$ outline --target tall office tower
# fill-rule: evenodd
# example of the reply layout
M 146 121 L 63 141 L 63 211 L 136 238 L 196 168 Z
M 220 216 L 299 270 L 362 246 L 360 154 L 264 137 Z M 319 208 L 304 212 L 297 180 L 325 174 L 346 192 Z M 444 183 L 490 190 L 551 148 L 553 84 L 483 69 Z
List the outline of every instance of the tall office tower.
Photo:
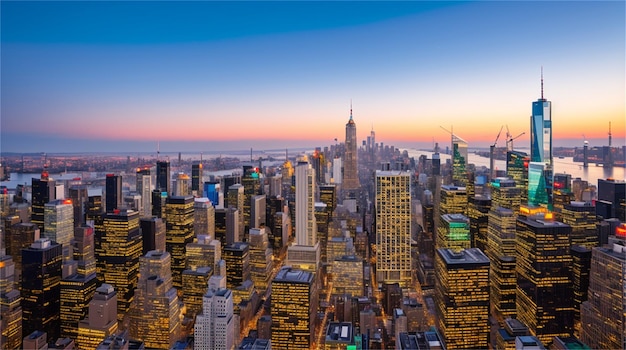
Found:
M 472 243 L 472 246 L 481 249 L 481 251 L 486 252 L 488 236 L 488 215 L 492 202 L 491 198 L 479 194 L 469 198 L 468 211 L 467 209 L 470 227 L 470 235 Z
M 226 288 L 223 275 L 218 274 L 210 277 L 208 288 L 203 297 L 202 313 L 198 314 L 194 325 L 194 350 L 234 349 L 238 339 L 238 335 L 239 326 L 234 314 L 233 295 L 231 289 Z
M 167 198 L 166 207 L 166 249 L 171 255 L 171 266 L 173 286 L 181 291 L 182 283 L 182 273 L 186 267 L 186 257 L 185 255 L 186 245 L 193 242 L 194 232 L 194 198 L 191 196 L 175 196 Z
M 106 175 L 105 198 L 105 212 L 108 213 L 112 212 L 116 209 L 121 209 L 123 204 L 122 187 L 122 175 L 108 174 Z
M 491 191 L 492 207 L 496 208 L 499 207 L 510 209 L 515 213 L 519 212 L 521 203 L 521 192 L 514 180 L 508 178 L 498 177 L 490 182 Z
M 438 228 L 437 238 L 440 243 L 436 246 L 439 248 L 462 249 L 470 248 L 472 244 L 472 240 L 470 234 L 470 225 L 469 218 L 462 214 L 445 214 L 441 216 L 440 225 Z
M 521 202 L 526 204 L 528 200 L 528 192 L 527 188 L 528 184 L 528 166 L 530 159 L 528 155 L 524 152 L 509 150 L 507 152 L 506 175 L 515 181 L 516 185 L 520 190 Z
M 275 175 L 268 178 L 269 186 L 269 190 L 268 197 L 278 197 L 282 196 L 282 177 L 279 173 Z
M 437 318 L 437 325 L 448 349 L 472 349 L 487 348 L 490 329 L 489 324 L 489 260 L 479 248 L 470 248 L 459 251 L 448 249 L 437 249 L 435 264 L 436 275 L 435 298 L 435 303 Z
M 243 202 L 243 208 L 239 208 L 243 215 L 243 230 L 247 237 L 248 229 L 256 226 L 251 226 L 251 206 L 253 197 L 261 194 L 261 175 L 259 169 L 250 165 L 243 165 L 243 175 L 241 181 L 243 188 L 244 197 Z
M 596 247 L 592 249 L 591 265 L 588 300 L 582 303 L 581 310 L 581 333 L 580 340 L 593 349 L 626 349 L 626 321 L 624 315 L 626 308 L 626 258 L 626 232 L 619 231 L 612 246 Z
M 102 195 L 94 195 L 88 197 L 87 206 L 85 214 L 85 222 L 93 222 L 96 216 L 98 216 L 104 212 L 102 204 Z
M 74 233 L 74 209 L 70 199 L 65 200 L 56 200 L 48 202 L 44 206 L 44 226 L 43 237 L 47 238 L 62 245 L 63 253 L 63 259 L 68 260 L 72 258 L 72 250 L 71 243 Z
M 120 322 L 129 309 L 133 299 L 139 272 L 139 259 L 142 253 L 142 236 L 139 224 L 140 217 L 138 212 L 127 210 L 122 211 L 104 214 L 95 224 L 95 250 L 98 281 L 112 285 L 117 291 L 117 298 L 118 318 Z
M 151 192 L 151 201 L 152 205 L 151 212 L 151 216 L 159 218 L 166 219 L 165 209 L 168 196 L 167 192 L 156 189 Z
M 343 161 L 344 167 L 342 185 L 343 189 L 347 191 L 358 189 L 360 187 L 358 174 L 357 153 L 357 146 L 356 125 L 353 119 L 352 110 L 351 106 L 349 120 L 346 125 L 345 132 L 346 130 L 345 143 L 345 151 Z
M 86 210 L 88 199 L 88 189 L 87 185 L 74 185 L 69 188 L 69 198 L 73 206 L 74 214 L 74 226 L 78 227 L 85 224 L 85 218 Z
M 143 217 L 150 217 L 152 214 L 152 177 L 150 173 L 150 169 L 146 167 L 144 168 L 137 168 L 136 175 L 136 193 L 140 194 L 141 198 L 140 215 Z
M 37 225 L 33 223 L 18 223 L 11 226 L 11 228 L 6 230 L 5 242 L 7 255 L 12 255 L 15 266 L 15 280 L 18 285 L 21 285 L 23 267 L 22 260 L 22 249 L 27 248 L 34 242 L 40 239 L 40 231 Z
M 271 318 L 272 316 L 271 339 L 272 347 L 276 349 L 293 347 L 304 349 L 313 347 L 314 343 L 317 309 L 318 293 L 313 272 L 306 271 L 287 267 L 283 267 L 272 281 Z
M 329 230 L 330 218 L 325 203 L 315 202 L 315 212 L 316 224 L 318 232 L 318 239 L 320 247 L 320 260 L 323 264 L 327 262 L 327 257 L 326 253 L 327 245 L 329 237 Z
M 206 292 L 208 282 L 213 273 L 213 268 L 208 266 L 202 266 L 193 270 L 189 269 L 184 270 L 182 276 L 183 293 L 182 297 L 182 301 L 184 305 L 184 317 L 194 321 L 196 315 L 202 311 L 202 304 L 203 296 Z
M 267 202 L 266 195 L 256 195 L 251 198 L 250 226 L 250 229 L 254 228 L 258 228 L 265 227 L 267 223 L 267 213 L 266 204 Z
M 227 243 L 227 230 L 226 226 L 228 210 L 224 208 L 217 208 L 215 211 L 215 239 L 219 240 L 223 248 Z
M 600 210 L 599 203 L 609 204 L 604 206 L 609 208 L 603 211 L 598 210 L 598 215 L 602 215 L 604 219 L 612 218 L 616 218 L 626 223 L 625 211 L 626 209 L 626 182 L 622 180 L 623 181 L 612 179 L 598 179 L 598 201 L 597 205 Z
M 31 222 L 37 225 L 42 232 L 44 229 L 44 205 L 49 202 L 56 199 L 56 193 L 55 189 L 56 185 L 56 181 L 49 177 L 49 174 L 45 168 L 41 174 L 40 179 L 32 178 L 32 201 Z M 29 335 L 30 333 L 24 333 Z
M 194 162 L 192 165 L 191 188 L 192 195 L 202 197 L 203 195 L 201 187 L 203 183 L 203 164 L 200 162 Z
M 511 209 L 500 207 L 492 207 L 489 213 L 488 233 L 487 248 L 486 252 L 491 262 L 490 277 L 490 298 L 495 312 L 504 318 L 511 317 L 516 315 L 516 288 L 517 284 L 516 273 L 516 249 L 515 245 L 516 235 L 516 223 L 517 215 Z
M 588 295 L 590 276 L 592 250 L 585 247 L 577 245 L 572 245 L 570 249 L 572 260 L 571 272 L 573 287 L 574 322 L 574 333 L 576 336 L 580 336 L 581 323 L 581 316 L 580 314 L 581 304 L 588 299 Z
M 334 158 L 332 161 L 332 172 L 333 176 L 331 182 L 339 186 L 339 188 L 343 188 L 342 185 L 342 167 L 343 167 L 341 158 Z
M 454 134 L 451 134 L 452 156 L 452 180 L 451 184 L 458 186 L 467 186 L 468 153 L 468 144 L 466 141 Z
M 336 189 L 336 185 L 332 184 L 323 184 L 319 186 L 320 196 L 320 202 L 325 203 L 326 205 L 326 209 L 331 217 L 335 210 L 337 206 Z
M 214 207 L 218 208 L 224 206 L 223 199 L 220 201 L 221 190 L 221 186 L 220 182 L 204 182 L 203 189 L 203 196 L 208 198 L 211 202 Z
M 270 279 L 273 266 L 272 253 L 272 249 L 269 244 L 267 229 L 263 227 L 261 228 L 251 228 L 249 233 L 250 241 L 249 255 L 250 267 L 250 277 L 253 282 L 256 289 L 260 295 L 264 295 L 270 283 Z
M 315 191 L 316 193 L 315 173 L 310 163 L 305 159 L 300 159 L 295 169 L 295 242 L 287 248 L 287 264 L 292 266 L 315 271 L 319 267 L 320 259 L 320 248 L 317 236 L 317 228 L 315 214 Z
M 317 243 L 317 231 L 316 222 L 314 214 L 315 206 L 315 194 L 316 188 L 314 171 L 309 162 L 299 162 L 295 169 L 296 185 L 296 245 L 313 246 Z
M 79 322 L 78 331 L 78 335 L 76 339 L 76 346 L 80 349 L 95 349 L 104 338 L 116 333 L 118 329 L 117 312 L 117 294 L 111 284 L 104 283 L 96 289 L 92 299 L 89 303 L 88 316 Z
M 234 184 L 228 188 L 228 208 L 234 208 L 238 210 L 237 219 L 238 225 L 236 233 L 240 240 L 245 240 L 244 229 L 244 206 L 245 198 L 244 189 L 243 185 L 239 184 Z
M 134 300 L 129 313 L 130 318 L 129 333 L 132 338 L 142 340 L 147 348 L 156 348 L 171 349 L 178 338 L 181 325 L 179 320 L 180 312 L 177 290 L 172 285 L 172 275 L 170 267 L 171 258 L 168 252 L 154 250 L 149 252 L 144 256 L 140 258 L 140 271 Z
M 439 227 L 443 227 L 442 216 L 446 214 L 460 214 L 467 215 L 468 201 L 466 188 L 462 187 L 447 185 L 442 185 L 437 187 L 440 193 L 435 195 L 435 200 L 439 202 L 435 204 L 435 233 L 437 233 L 437 237 L 435 242 L 437 248 L 441 248 L 444 242 L 439 239 L 443 238 L 438 235 Z
M 291 235 L 292 229 L 291 220 L 289 216 L 286 212 L 277 212 L 275 216 L 274 225 L 271 229 L 271 235 L 274 237 L 271 240 L 272 247 L 275 254 L 279 254 L 287 246 L 288 240 Z
M 60 334 L 59 320 L 60 314 L 60 283 L 62 275 L 61 265 L 62 257 L 62 246 L 45 238 L 36 241 L 29 247 L 22 250 L 23 275 L 29 278 L 23 278 L 21 286 L 23 322 L 23 334 L 30 334 L 37 330 L 46 332 L 51 339 L 57 339 Z
M 240 233 L 240 211 L 236 208 L 231 207 L 226 209 L 225 218 L 225 241 L 224 245 L 233 243 L 243 241 L 244 237 Z
M 175 183 L 176 184 L 175 189 L 173 195 L 176 196 L 187 196 L 191 195 L 190 186 L 190 177 L 186 174 L 181 172 L 177 174 L 177 175 Z
M 326 158 L 320 147 L 316 147 L 313 154 L 311 158 L 311 163 L 316 175 L 316 180 L 315 178 L 316 183 L 320 184 L 325 182 L 326 166 Z
M 331 293 L 334 295 L 343 295 L 348 294 L 354 297 L 363 296 L 365 292 L 364 287 L 364 260 L 361 258 L 354 255 L 345 255 L 330 262 L 332 264 L 333 286 Z
M 171 194 L 171 184 L 170 165 L 169 161 L 157 161 L 156 166 L 156 184 L 155 189 L 161 192 L 165 192 L 169 197 Z
M 232 206 L 239 207 L 239 199 L 235 199 L 231 203 L 231 197 L 229 197 L 228 192 L 231 186 L 238 184 L 241 185 L 241 175 L 237 174 L 233 174 L 231 175 L 223 176 L 220 180 L 221 187 L 224 192 L 224 207 L 228 208 L 228 207 Z M 237 195 L 234 196 L 237 197 Z
M 0 319 L 0 349 L 20 349 L 22 342 L 22 311 L 21 302 L 22 298 L 15 279 L 15 265 L 11 256 L 4 254 L 4 251 L 0 250 L 0 314 L 2 315 Z
M 549 345 L 555 336 L 571 336 L 573 329 L 573 291 L 569 269 L 572 262 L 569 238 L 572 230 L 570 226 L 552 219 L 552 213 L 525 217 L 518 217 L 516 225 L 517 282 L 516 297 L 516 308 L 517 318 L 528 326 L 531 333 L 539 338 L 544 344 Z
M 221 245 L 220 241 L 213 239 L 207 235 L 197 235 L 196 241 L 188 244 L 186 248 L 186 268 L 189 269 L 194 270 L 201 267 L 207 266 L 213 269 L 221 259 Z
M 163 219 L 156 217 L 144 217 L 140 219 L 140 227 L 142 235 L 142 240 L 143 244 L 142 255 L 143 255 L 152 250 L 166 251 L 166 224 Z
M 222 257 L 228 267 L 227 272 L 227 287 L 232 290 L 233 290 L 240 286 L 245 281 L 250 279 L 250 258 L 249 254 L 250 248 L 248 243 L 240 242 L 237 242 L 224 246 Z
M 591 249 L 599 245 L 597 232 L 596 231 L 596 219 L 595 206 L 588 202 L 579 202 L 573 201 L 564 206 L 560 216 L 563 223 L 570 225 L 572 227 L 571 242 L 572 245 L 579 245 Z
M 96 274 L 96 265 L 94 249 L 94 231 L 92 227 L 87 226 L 75 227 L 74 234 L 74 259 L 76 262 L 76 272 L 70 275 L 65 277 L 61 280 L 60 295 L 60 313 L 61 337 L 66 337 L 76 340 L 78 335 L 79 321 L 87 316 L 88 312 L 89 303 L 95 293 L 97 281 Z
M 409 172 L 376 170 L 376 192 L 375 205 L 376 215 L 375 219 L 376 227 L 376 278 L 378 282 L 386 284 L 397 283 L 404 287 L 408 287 L 411 281 L 411 177 Z
M 528 173 L 528 202 L 533 205 L 552 206 L 552 200 L 553 163 L 552 144 L 551 102 L 545 99 L 543 95 L 543 73 L 541 79 L 541 98 L 532 103 L 532 114 L 530 120 L 530 161 Z
M 194 232 L 196 236 L 203 235 L 208 235 L 212 240 L 215 236 L 215 209 L 209 199 L 205 197 L 199 198 L 194 198 Z

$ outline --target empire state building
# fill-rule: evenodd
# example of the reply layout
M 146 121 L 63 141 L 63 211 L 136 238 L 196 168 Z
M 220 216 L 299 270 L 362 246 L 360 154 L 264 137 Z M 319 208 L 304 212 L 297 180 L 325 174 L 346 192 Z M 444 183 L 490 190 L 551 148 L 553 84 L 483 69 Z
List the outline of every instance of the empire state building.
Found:
M 349 120 L 346 126 L 345 149 L 344 159 L 343 188 L 345 190 L 354 190 L 360 187 L 357 169 L 357 149 L 356 126 L 352 114 L 352 109 L 351 107 Z

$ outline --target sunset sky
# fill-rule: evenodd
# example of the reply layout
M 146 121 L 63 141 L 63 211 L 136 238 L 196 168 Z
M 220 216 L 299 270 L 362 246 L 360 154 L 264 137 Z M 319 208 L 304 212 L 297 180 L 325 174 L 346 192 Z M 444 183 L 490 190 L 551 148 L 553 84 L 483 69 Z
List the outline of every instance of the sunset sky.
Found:
M 449 145 L 450 136 L 440 126 L 451 129 L 473 147 L 488 147 L 504 124 L 514 136 L 526 131 L 514 144 L 528 148 L 531 103 L 540 97 L 540 73 L 543 66 L 544 97 L 552 102 L 554 146 L 583 146 L 583 133 L 593 147 L 607 144 L 610 121 L 614 147 L 626 144 L 625 2 L 621 1 L 599 2 L 558 1 L 398 2 L 69 2 L 1 2 L 1 152 L 153 151 L 158 141 L 162 151 L 194 151 L 326 146 L 344 138 L 351 102 L 359 141 L 375 129 L 377 141 L 404 147 L 426 147 L 434 142 Z M 504 130 L 497 146 L 504 146 Z

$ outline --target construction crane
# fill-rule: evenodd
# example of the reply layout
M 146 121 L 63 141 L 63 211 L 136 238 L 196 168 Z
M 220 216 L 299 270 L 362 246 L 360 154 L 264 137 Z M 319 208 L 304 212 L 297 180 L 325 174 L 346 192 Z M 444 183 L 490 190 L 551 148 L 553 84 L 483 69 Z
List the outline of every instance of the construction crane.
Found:
M 498 133 L 496 138 L 494 142 L 490 147 L 490 165 L 491 179 L 493 179 L 496 177 L 496 173 L 494 164 L 495 162 L 494 158 L 494 154 L 497 142 L 501 134 L 504 125 L 503 125 Z
M 525 132 L 523 132 L 518 135 L 514 137 L 510 134 L 508 127 L 508 125 L 506 126 L 507 130 L 506 136 L 507 138 L 506 143 L 507 147 L 507 151 L 513 151 L 513 141 L 518 138 L 525 134 Z

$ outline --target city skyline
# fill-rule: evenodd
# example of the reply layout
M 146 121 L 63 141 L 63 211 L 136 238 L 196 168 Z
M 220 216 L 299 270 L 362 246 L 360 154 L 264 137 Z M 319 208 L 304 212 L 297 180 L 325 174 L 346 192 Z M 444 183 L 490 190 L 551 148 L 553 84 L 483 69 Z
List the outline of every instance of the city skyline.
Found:
M 531 102 L 540 98 L 540 71 L 543 66 L 545 98 L 552 101 L 554 146 L 582 146 L 584 137 L 593 146 L 607 145 L 610 122 L 614 147 L 626 144 L 624 63 L 625 59 L 624 2 L 409 2 L 183 2 L 2 2 L 1 148 L 3 152 L 154 151 L 159 143 L 162 152 L 312 147 L 342 141 L 343 128 L 353 106 L 359 144 L 373 128 L 379 141 L 403 147 L 425 147 L 436 142 L 444 148 L 451 138 L 441 127 L 451 129 L 473 147 L 489 147 L 502 125 L 506 125 L 514 136 L 526 132 L 515 141 L 518 148 L 529 147 Z M 501 137 L 498 146 L 505 147 Z

